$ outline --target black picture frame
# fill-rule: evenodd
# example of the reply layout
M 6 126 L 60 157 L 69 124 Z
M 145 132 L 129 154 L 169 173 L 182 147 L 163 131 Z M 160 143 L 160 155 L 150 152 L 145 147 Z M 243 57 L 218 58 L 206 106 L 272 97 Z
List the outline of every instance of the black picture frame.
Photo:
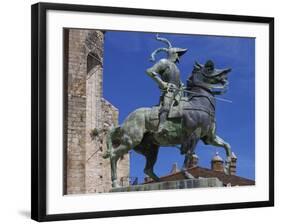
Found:
M 145 9 L 94 6 L 66 4 L 44 3 L 37 3 L 32 6 L 31 23 L 32 27 L 31 34 L 32 38 L 31 55 L 32 63 L 31 68 L 32 84 L 31 82 L 32 109 L 31 119 L 32 135 L 31 174 L 32 178 L 31 183 L 31 218 L 37 221 L 72 220 L 77 219 L 95 218 L 152 214 L 171 213 L 199 211 L 214 210 L 261 207 L 274 206 L 274 18 L 234 15 L 203 13 L 176 11 L 169 11 Z M 95 12 L 115 14 L 151 16 L 159 17 L 184 18 L 223 21 L 246 22 L 269 24 L 269 90 L 269 180 L 269 200 L 263 201 L 236 203 L 231 203 L 208 205 L 166 207 L 125 210 L 121 210 L 94 212 L 73 213 L 63 214 L 52 214 L 50 215 L 46 213 L 46 174 L 46 143 L 47 145 L 46 131 L 47 126 L 46 81 L 46 14 L 48 10 L 57 10 L 81 12 Z

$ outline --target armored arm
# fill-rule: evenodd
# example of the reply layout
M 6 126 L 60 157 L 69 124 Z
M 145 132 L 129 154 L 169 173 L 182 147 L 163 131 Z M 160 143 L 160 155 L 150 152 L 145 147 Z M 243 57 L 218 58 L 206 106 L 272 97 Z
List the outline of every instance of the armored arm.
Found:
M 166 90 L 168 86 L 168 83 L 163 81 L 160 76 L 161 76 L 161 73 L 166 69 L 166 65 L 164 61 L 162 60 L 161 60 L 155 64 L 150 68 L 149 67 L 146 71 L 146 74 L 150 77 L 158 84 L 159 88 Z

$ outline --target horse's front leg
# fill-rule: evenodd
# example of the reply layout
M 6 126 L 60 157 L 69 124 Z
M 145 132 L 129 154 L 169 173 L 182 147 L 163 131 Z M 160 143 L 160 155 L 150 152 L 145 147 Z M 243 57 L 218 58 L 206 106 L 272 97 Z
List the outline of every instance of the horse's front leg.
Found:
M 113 149 L 113 151 L 110 158 L 111 164 L 111 172 L 112 186 L 113 188 L 118 187 L 119 187 L 119 185 L 117 181 L 117 162 L 119 159 L 119 158 L 128 153 L 128 152 L 132 147 L 131 141 L 125 141 L 124 143 L 119 145 L 117 148 Z
M 114 188 L 119 187 L 119 185 L 117 181 L 117 163 L 118 159 L 114 154 L 110 157 L 111 169 L 111 173 L 112 187 Z
M 231 148 L 230 144 L 225 141 L 220 137 L 218 135 L 214 135 L 213 138 L 207 140 L 207 144 L 213 145 L 214 146 L 223 147 L 225 150 L 227 158 L 225 162 L 226 163 L 225 166 L 225 170 L 224 170 L 226 174 L 230 174 L 230 170 L 231 156 Z

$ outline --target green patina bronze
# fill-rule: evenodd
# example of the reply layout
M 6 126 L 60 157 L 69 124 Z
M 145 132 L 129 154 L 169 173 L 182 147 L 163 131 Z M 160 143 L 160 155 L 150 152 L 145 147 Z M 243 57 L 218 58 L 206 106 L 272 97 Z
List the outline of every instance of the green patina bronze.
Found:
M 160 51 L 167 52 L 168 58 L 160 60 L 145 72 L 157 83 L 162 93 L 161 101 L 159 105 L 151 108 L 140 108 L 130 113 L 121 126 L 115 127 L 111 127 L 107 134 L 107 151 L 103 158 L 110 158 L 111 166 L 112 187 L 118 187 L 116 168 L 118 159 L 133 149 L 146 157 L 146 164 L 144 172 L 155 181 L 159 181 L 159 179 L 153 170 L 154 165 L 157 159 L 158 151 L 160 146 L 174 146 L 180 149 L 181 154 L 185 156 L 183 167 L 183 171 L 187 178 L 193 178 L 186 170 L 187 166 L 199 140 L 201 140 L 206 144 L 212 145 L 225 148 L 227 159 L 225 167 L 225 172 L 229 174 L 230 163 L 231 159 L 231 146 L 216 134 L 215 109 L 215 95 L 223 94 L 227 89 L 228 85 L 227 76 L 231 69 L 216 69 L 213 62 L 210 60 L 203 65 L 196 62 L 186 85 L 182 84 L 179 71 L 176 65 L 180 57 L 188 49 L 174 48 L 168 40 L 157 35 L 156 39 L 167 44 L 168 48 L 160 48 L 154 51 L 151 56 L 154 62 L 156 53 Z

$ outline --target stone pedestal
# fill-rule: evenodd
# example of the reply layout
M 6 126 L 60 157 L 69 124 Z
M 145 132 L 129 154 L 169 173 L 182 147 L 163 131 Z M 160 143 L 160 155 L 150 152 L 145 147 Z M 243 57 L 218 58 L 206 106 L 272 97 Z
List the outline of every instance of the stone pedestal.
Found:
M 151 183 L 140 185 L 133 185 L 126 187 L 121 187 L 112 189 L 111 192 L 121 192 L 142 191 L 160 190 L 177 189 L 181 189 L 196 188 L 217 187 L 222 187 L 223 185 L 221 181 L 217 178 L 200 178 L 198 179 L 188 179 L 173 181 L 167 181 L 161 182 Z

